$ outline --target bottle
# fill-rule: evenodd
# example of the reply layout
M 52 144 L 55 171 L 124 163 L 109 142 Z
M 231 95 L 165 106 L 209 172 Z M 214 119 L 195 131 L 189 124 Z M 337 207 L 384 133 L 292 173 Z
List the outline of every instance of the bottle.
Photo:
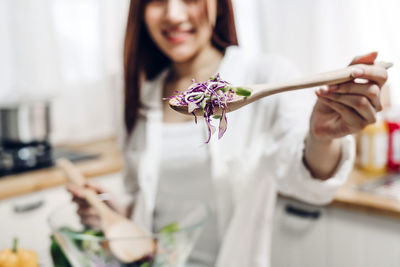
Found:
M 388 147 L 388 131 L 387 124 L 383 121 L 382 116 L 378 114 L 376 123 L 366 126 L 361 132 L 359 138 L 359 165 L 361 169 L 369 173 L 374 174 L 383 174 L 387 171 Z
M 385 114 L 385 121 L 387 125 L 388 131 L 388 158 L 387 167 L 389 171 L 394 172 L 400 171 L 400 110 L 393 110 L 393 109 L 386 113 Z

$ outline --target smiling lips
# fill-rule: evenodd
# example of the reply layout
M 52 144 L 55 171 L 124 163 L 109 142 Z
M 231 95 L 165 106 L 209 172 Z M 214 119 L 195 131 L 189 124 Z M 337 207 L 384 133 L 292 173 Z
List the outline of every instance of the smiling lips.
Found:
M 185 42 L 189 37 L 193 35 L 194 31 L 195 30 L 186 30 L 168 29 L 170 30 L 165 30 L 162 32 L 164 37 L 170 42 L 176 44 Z

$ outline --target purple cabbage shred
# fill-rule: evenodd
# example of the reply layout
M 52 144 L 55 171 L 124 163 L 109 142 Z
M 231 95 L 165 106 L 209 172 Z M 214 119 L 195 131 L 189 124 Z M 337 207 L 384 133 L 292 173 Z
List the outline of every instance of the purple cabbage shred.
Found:
M 195 117 L 195 121 L 197 124 L 197 118 L 194 111 L 202 110 L 204 114 L 204 118 L 208 128 L 208 138 L 206 142 L 207 144 L 216 130 L 216 128 L 212 123 L 212 118 L 219 118 L 218 137 L 220 140 L 226 131 L 227 127 L 227 117 L 226 119 L 227 102 L 232 100 L 236 92 L 232 88 L 231 84 L 221 79 L 219 74 L 217 74 L 204 82 L 197 82 L 197 84 L 193 78 L 192 85 L 184 92 L 169 98 L 177 98 L 180 105 L 188 107 L 188 113 L 192 113 Z M 215 108 L 218 108 L 222 111 L 221 115 L 214 116 Z

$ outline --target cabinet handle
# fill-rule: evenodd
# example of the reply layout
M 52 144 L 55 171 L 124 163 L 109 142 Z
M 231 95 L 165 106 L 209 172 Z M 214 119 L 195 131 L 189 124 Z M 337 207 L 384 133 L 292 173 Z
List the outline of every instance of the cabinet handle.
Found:
M 321 212 L 318 210 L 313 211 L 309 211 L 304 209 L 287 204 L 285 207 L 285 212 L 288 214 L 303 218 L 307 218 L 309 219 L 316 220 L 321 216 Z
M 14 212 L 17 213 L 22 213 L 34 210 L 40 208 L 44 203 L 44 201 L 40 199 L 40 200 L 35 201 L 27 203 L 19 204 L 15 204 L 14 207 Z

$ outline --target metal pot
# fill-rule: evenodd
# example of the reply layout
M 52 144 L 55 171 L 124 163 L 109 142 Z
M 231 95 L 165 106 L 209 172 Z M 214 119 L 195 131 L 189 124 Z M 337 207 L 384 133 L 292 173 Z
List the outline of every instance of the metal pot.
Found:
M 32 102 L 23 102 L 4 104 L 0 104 L 0 136 L 2 144 L 12 143 L 13 144 L 27 144 L 48 142 L 50 130 L 50 103 L 47 101 L 34 101 Z

